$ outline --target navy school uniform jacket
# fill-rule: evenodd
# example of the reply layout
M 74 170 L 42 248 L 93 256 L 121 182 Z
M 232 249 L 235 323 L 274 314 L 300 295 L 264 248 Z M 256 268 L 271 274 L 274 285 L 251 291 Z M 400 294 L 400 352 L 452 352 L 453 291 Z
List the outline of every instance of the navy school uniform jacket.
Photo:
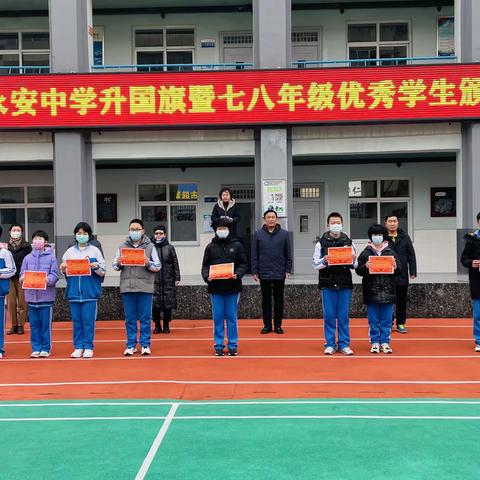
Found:
M 12 255 L 10 251 L 6 248 L 0 248 L 0 297 L 5 297 L 9 292 L 9 287 L 10 283 L 9 279 L 14 276 L 16 272 L 16 268 L 14 260 Z

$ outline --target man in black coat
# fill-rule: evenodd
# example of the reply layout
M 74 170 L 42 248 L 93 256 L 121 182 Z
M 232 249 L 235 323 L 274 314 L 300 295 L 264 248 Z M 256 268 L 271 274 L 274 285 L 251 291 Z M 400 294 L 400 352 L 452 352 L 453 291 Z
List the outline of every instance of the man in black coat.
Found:
M 214 348 L 216 357 L 224 355 L 225 321 L 227 325 L 228 347 L 228 354 L 235 357 L 238 353 L 238 306 L 239 296 L 242 289 L 242 278 L 248 269 L 248 262 L 245 250 L 240 242 L 231 237 L 229 230 L 230 221 L 221 218 L 217 223 L 213 225 L 216 235 L 206 247 L 202 265 L 202 276 L 208 287 L 208 291 L 211 295 L 212 313 L 214 324 Z M 211 267 L 215 265 L 223 265 L 225 264 L 232 265 L 233 273 L 218 279 L 212 277 Z
M 465 234 L 465 246 L 461 256 L 461 262 L 464 267 L 468 268 L 469 282 L 473 308 L 474 337 L 476 345 L 475 348 L 475 352 L 480 352 L 480 228 L 475 231 L 476 232 Z M 480 227 L 480 213 L 477 213 L 477 225 Z
M 409 279 L 415 279 L 417 274 L 417 267 L 415 251 L 411 240 L 408 234 L 399 228 L 399 222 L 398 217 L 394 214 L 385 216 L 385 224 L 388 234 L 388 239 L 390 246 L 396 253 L 402 268 L 400 274 L 395 277 L 396 285 L 396 305 L 395 309 L 396 323 L 396 328 L 398 332 L 403 334 L 407 333 L 406 324 L 407 306 Z
M 290 276 L 293 264 L 289 233 L 277 223 L 277 212 L 268 209 L 263 215 L 265 223 L 262 228 L 256 231 L 252 244 L 252 273 L 255 281 L 260 281 L 262 297 L 262 309 L 264 326 L 260 333 L 265 334 L 272 332 L 272 292 L 274 307 L 274 331 L 278 334 L 283 334 L 282 324 L 284 305 L 284 293 L 285 279 Z
M 155 326 L 154 335 L 162 332 L 166 334 L 170 333 L 169 324 L 171 320 L 172 310 L 177 307 L 177 300 L 176 289 L 180 282 L 180 272 L 178 260 L 174 246 L 169 243 L 166 236 L 167 232 L 165 226 L 160 225 L 154 228 L 154 234 L 151 240 L 157 251 L 158 256 L 162 266 L 161 270 L 156 273 L 154 290 L 153 295 L 153 307 L 152 316 Z M 161 324 L 161 316 L 163 313 L 163 330 Z

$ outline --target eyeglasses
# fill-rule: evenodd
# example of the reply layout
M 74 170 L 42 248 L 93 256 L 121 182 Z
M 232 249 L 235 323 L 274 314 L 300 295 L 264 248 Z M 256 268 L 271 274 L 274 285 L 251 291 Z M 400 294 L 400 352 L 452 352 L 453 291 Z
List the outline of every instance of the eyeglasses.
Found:
M 136 232 L 141 232 L 143 229 L 140 228 L 140 229 L 131 228 L 128 230 Z

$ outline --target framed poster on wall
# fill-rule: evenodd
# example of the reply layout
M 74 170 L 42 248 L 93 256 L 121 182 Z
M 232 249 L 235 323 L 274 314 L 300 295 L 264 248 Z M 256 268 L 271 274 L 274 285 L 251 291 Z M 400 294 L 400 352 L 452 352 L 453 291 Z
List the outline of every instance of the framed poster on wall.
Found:
M 262 183 L 262 190 L 263 212 L 269 210 L 273 210 L 277 213 L 278 217 L 287 217 L 287 205 L 286 184 L 286 180 L 264 180 Z
M 456 187 L 446 187 L 444 188 L 431 188 L 431 217 L 456 217 Z
M 97 195 L 97 223 L 117 223 L 117 193 L 102 193 Z
M 454 20 L 454 16 L 440 16 L 437 20 L 437 56 L 451 56 L 455 55 L 455 43 Z

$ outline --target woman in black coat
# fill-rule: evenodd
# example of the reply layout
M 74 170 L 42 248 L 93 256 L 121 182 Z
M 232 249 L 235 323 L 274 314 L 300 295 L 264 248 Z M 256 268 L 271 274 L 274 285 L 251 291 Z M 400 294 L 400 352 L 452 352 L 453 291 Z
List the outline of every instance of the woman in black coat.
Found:
M 161 266 L 160 271 L 156 273 L 155 284 L 153 296 L 153 310 L 152 314 L 155 325 L 154 333 L 170 333 L 169 324 L 171 320 L 171 310 L 177 307 L 176 288 L 180 281 L 180 273 L 178 261 L 175 249 L 168 241 L 166 237 L 166 228 L 163 226 L 157 226 L 154 230 L 154 235 L 151 239 L 157 251 Z M 160 322 L 163 311 L 163 330 Z
M 229 188 L 225 187 L 220 190 L 219 195 L 219 199 L 213 208 L 211 216 L 211 221 L 212 225 L 217 224 L 220 219 L 224 219 L 228 222 L 229 234 L 231 238 L 236 238 L 237 230 L 237 224 L 240 219 L 238 208 Z

